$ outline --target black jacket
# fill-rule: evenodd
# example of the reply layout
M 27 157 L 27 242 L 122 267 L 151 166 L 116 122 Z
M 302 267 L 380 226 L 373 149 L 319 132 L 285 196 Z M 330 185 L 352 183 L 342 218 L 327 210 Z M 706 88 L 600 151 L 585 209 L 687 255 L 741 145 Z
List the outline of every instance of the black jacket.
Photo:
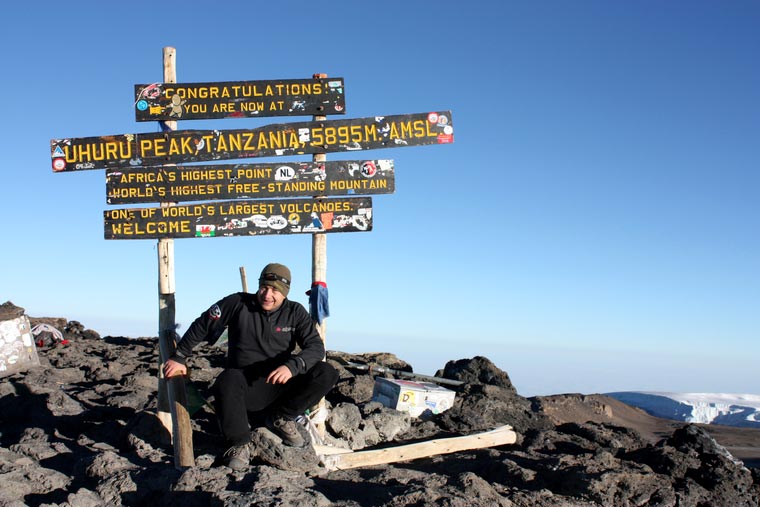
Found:
M 228 327 L 228 367 L 252 369 L 260 376 L 264 376 L 281 365 L 286 365 L 294 375 L 302 374 L 325 357 L 324 344 L 309 314 L 301 304 L 285 299 L 278 310 L 267 312 L 262 309 L 255 294 L 239 292 L 228 296 L 220 300 L 195 320 L 182 338 L 172 359 L 184 363 L 185 358 L 190 356 L 194 347 L 202 341 L 214 342 Z M 300 349 L 297 354 L 293 354 L 297 344 Z

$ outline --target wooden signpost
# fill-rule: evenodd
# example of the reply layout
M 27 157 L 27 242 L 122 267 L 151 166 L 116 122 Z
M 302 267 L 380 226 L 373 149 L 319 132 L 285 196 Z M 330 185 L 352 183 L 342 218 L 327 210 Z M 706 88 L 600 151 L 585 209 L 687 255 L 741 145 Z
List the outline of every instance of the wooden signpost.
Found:
M 355 160 L 348 161 L 317 163 L 312 162 L 265 164 L 166 166 L 106 170 L 106 183 L 107 203 L 112 204 L 155 202 L 163 200 L 182 201 L 287 197 L 386 194 L 393 193 L 395 188 L 395 176 L 393 160 Z
M 180 469 L 195 466 L 192 439 L 192 430 L 187 404 L 187 396 L 184 376 L 175 376 L 165 379 L 162 367 L 165 361 L 172 356 L 175 350 L 175 333 L 176 323 L 174 255 L 174 244 L 172 238 L 160 238 L 157 243 L 158 279 L 158 307 L 159 311 L 158 326 L 159 357 L 158 398 L 157 417 L 170 432 L 173 444 L 175 466 Z M 167 46 L 163 51 L 163 75 L 166 82 L 176 82 L 176 49 Z M 176 122 L 170 121 L 163 125 L 168 130 L 176 130 Z M 173 202 L 162 202 L 161 207 L 170 207 Z
M 135 85 L 135 112 L 137 121 L 150 121 L 284 116 L 301 115 L 332 115 L 345 113 L 345 100 L 343 78 L 318 79 L 311 79 L 177 84 L 173 83 L 159 83 Z
M 370 197 L 353 197 L 349 198 L 257 200 L 245 201 L 237 200 L 153 208 L 129 208 L 104 211 L 105 239 L 128 239 L 185 238 L 270 235 L 333 232 L 363 232 L 372 230 L 372 202 Z
M 54 172 L 107 169 L 107 203 L 114 204 L 157 202 L 161 207 L 112 209 L 104 211 L 104 238 L 109 239 L 158 239 L 159 287 L 159 348 L 162 362 L 174 352 L 174 238 L 186 238 L 308 233 L 312 234 L 312 284 L 326 281 L 326 233 L 371 231 L 373 224 L 372 199 L 366 195 L 392 193 L 395 189 L 394 161 L 367 159 L 327 162 L 325 153 L 452 143 L 454 139 L 451 111 L 442 111 L 327 121 L 326 115 L 345 113 L 344 80 L 315 73 L 312 79 L 176 84 L 175 48 L 166 47 L 163 54 L 164 83 L 135 85 L 134 107 L 137 121 L 162 121 L 162 132 L 50 140 L 51 165 Z M 159 418 L 169 406 L 171 413 L 170 429 L 175 449 L 175 466 L 182 468 L 194 465 L 192 440 L 183 377 L 166 379 L 159 375 Z M 313 121 L 268 125 L 256 128 L 231 130 L 176 130 L 177 120 L 282 116 L 313 115 Z M 252 164 L 190 165 L 186 163 L 310 154 L 313 162 Z M 326 322 L 317 326 L 324 341 Z M 178 205 L 186 201 L 213 201 Z
M 229 159 L 328 153 L 452 143 L 454 138 L 452 119 L 449 110 L 425 113 L 338 120 L 276 124 L 250 129 L 226 130 L 189 130 L 51 140 L 52 167 L 54 172 L 212 161 Z

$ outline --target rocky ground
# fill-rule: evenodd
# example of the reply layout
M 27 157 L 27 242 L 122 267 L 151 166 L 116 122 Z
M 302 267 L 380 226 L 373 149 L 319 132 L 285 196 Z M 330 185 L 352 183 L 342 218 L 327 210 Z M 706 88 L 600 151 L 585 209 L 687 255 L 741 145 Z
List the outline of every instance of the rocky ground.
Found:
M 41 366 L 0 379 L 0 506 L 285 506 L 646 506 L 758 506 L 760 502 L 760 470 L 753 467 L 760 437 L 758 430 L 720 430 L 659 420 L 603 396 L 562 395 L 527 399 L 518 395 L 507 374 L 482 357 L 450 361 L 437 375 L 460 381 L 453 409 L 432 417 L 414 418 L 371 401 L 373 376 L 345 367 L 346 362 L 363 362 L 411 372 L 410 365 L 390 354 L 349 355 L 331 352 L 327 359 L 341 371 L 341 380 L 328 397 L 327 442 L 357 450 L 473 433 L 509 423 L 519 435 L 515 444 L 350 470 L 326 471 L 314 451 L 285 448 L 273 434 L 262 428 L 252 430 L 255 452 L 249 468 L 236 472 L 219 464 L 220 440 L 212 409 L 202 402 L 209 397 L 209 385 L 224 363 L 224 349 L 206 345 L 190 363 L 189 398 L 192 418 L 195 467 L 176 470 L 168 435 L 156 418 L 158 358 L 157 338 L 102 337 L 78 323 L 59 319 L 42 319 L 63 331 L 68 344 L 39 348 Z

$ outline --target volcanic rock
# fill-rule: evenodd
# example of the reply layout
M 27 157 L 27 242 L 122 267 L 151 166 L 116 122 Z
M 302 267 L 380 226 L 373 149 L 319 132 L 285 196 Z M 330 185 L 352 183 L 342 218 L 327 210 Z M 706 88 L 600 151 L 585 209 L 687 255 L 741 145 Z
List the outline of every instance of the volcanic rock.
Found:
M 508 424 L 520 435 L 517 444 L 431 456 L 411 461 L 331 472 L 322 466 L 314 449 L 287 449 L 275 435 L 259 425 L 261 414 L 251 414 L 253 456 L 249 467 L 236 472 L 221 464 L 222 443 L 212 407 L 211 384 L 224 365 L 225 348 L 203 344 L 188 362 L 191 375 L 187 383 L 191 408 L 195 467 L 177 469 L 169 435 L 157 417 L 158 339 L 102 336 L 79 323 L 58 319 L 45 319 L 56 323 L 70 342 L 38 349 L 41 366 L 3 378 L 0 390 L 0 507 L 133 505 L 148 506 L 411 506 L 754 506 L 760 501 L 760 474 L 726 449 L 714 436 L 728 435 L 700 425 L 666 425 L 598 395 L 560 395 L 527 399 L 520 396 L 507 375 L 485 357 L 449 361 L 437 376 L 458 381 L 454 406 L 444 413 L 417 418 L 371 401 L 374 372 L 347 368 L 347 362 L 379 365 L 413 374 L 411 366 L 391 354 L 350 355 L 330 352 L 327 359 L 338 368 L 341 378 L 326 400 L 324 444 L 355 450 L 395 446 L 427 439 L 470 434 Z M 731 434 L 731 450 L 756 445 L 754 432 Z

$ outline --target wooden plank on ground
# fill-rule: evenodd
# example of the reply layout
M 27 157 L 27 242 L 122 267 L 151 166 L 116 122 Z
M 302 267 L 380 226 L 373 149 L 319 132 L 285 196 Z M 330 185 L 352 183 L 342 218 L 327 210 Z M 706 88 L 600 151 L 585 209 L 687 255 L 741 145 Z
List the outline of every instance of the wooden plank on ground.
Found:
M 327 470 L 342 470 L 404 461 L 467 450 L 491 447 L 515 443 L 517 438 L 516 434 L 508 424 L 486 432 L 458 437 L 444 438 L 392 447 L 383 449 L 352 452 L 336 449 L 331 451 L 321 446 L 315 447 L 316 452 L 322 456 L 322 460 Z

